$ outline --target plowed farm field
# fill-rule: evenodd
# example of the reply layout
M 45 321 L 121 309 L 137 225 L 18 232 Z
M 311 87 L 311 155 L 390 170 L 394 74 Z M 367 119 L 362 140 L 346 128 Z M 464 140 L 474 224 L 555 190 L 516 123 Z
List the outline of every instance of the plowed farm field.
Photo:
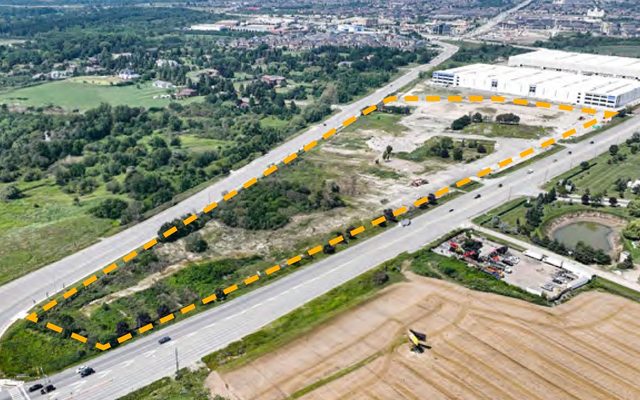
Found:
M 496 295 L 471 291 L 445 282 L 408 275 L 409 281 L 391 286 L 366 303 L 343 314 L 321 327 L 276 351 L 235 370 L 221 374 L 213 373 L 207 380 L 213 392 L 234 399 L 450 399 L 558 400 L 563 399 L 640 399 L 640 304 L 607 294 L 592 292 L 579 295 L 563 305 L 547 308 Z M 412 353 L 406 340 L 407 327 L 428 335 L 427 342 L 431 347 L 422 354 Z

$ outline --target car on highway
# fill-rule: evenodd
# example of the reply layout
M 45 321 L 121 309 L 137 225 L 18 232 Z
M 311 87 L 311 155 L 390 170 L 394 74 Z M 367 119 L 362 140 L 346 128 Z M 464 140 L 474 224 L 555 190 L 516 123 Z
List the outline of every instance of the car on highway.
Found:
M 410 225 L 411 225 L 411 220 L 409 219 L 402 219 L 400 223 L 402 227 L 406 227 Z
M 81 371 L 80 374 L 81 377 L 86 377 L 95 373 L 95 371 L 94 369 L 90 367 L 87 367 Z
M 450 213 L 454 211 L 453 207 L 452 209 L 449 209 L 449 211 Z
M 56 388 L 53 384 L 48 384 L 47 386 L 41 389 L 40 393 L 43 394 L 43 395 L 53 391 L 57 389 Z
M 77 367 L 75 371 L 77 375 L 78 374 L 80 373 L 86 368 L 88 368 L 84 365 L 80 365 L 82 366 Z
M 481 194 L 476 194 L 474 198 L 475 199 L 477 199 L 481 197 Z
M 165 336 L 161 338 L 158 341 L 159 344 L 163 344 L 168 342 L 172 340 L 171 339 L 169 336 Z
M 531 174 L 535 171 L 533 169 L 528 169 L 527 174 Z
M 28 388 L 28 392 L 34 392 L 39 390 L 43 388 L 43 385 L 38 383 L 33 385 Z

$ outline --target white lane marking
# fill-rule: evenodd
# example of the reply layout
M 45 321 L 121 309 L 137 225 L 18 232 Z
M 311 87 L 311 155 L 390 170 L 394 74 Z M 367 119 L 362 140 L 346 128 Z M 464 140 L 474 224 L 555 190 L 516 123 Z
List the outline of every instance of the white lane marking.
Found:
M 155 350 L 151 350 L 144 353 L 143 354 L 144 357 L 147 358 L 148 358 L 152 356 L 156 353 L 157 349 Z
M 97 376 L 97 377 L 101 379 L 102 378 L 108 375 L 111 371 L 110 369 L 108 370 L 106 370 L 98 373 Z
M 135 361 L 135 359 L 131 359 L 122 363 L 122 367 L 127 367 L 134 363 Z
M 195 331 L 193 332 L 192 332 L 185 336 L 185 338 L 188 338 L 193 336 L 197 334 L 199 332 Z
M 70 385 L 70 387 L 74 389 L 74 390 L 86 384 L 87 382 L 86 380 L 82 380 L 77 382 L 76 382 Z

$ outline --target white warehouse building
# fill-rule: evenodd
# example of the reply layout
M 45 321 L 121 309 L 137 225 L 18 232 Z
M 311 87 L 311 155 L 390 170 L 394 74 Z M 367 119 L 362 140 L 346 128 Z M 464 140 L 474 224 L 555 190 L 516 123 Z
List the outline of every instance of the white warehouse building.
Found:
M 473 89 L 484 92 L 491 92 L 558 102 L 562 102 L 606 108 L 620 108 L 640 99 L 640 81 L 610 77 L 581 75 L 576 73 L 526 68 L 511 67 L 502 65 L 474 64 L 446 70 L 434 71 L 431 82 L 443 85 Z
M 596 75 L 622 78 L 640 80 L 640 59 L 636 58 L 612 56 L 543 49 L 536 51 L 513 56 L 509 57 L 508 65 L 515 67 L 528 67 L 549 70 L 563 71 L 591 75 Z

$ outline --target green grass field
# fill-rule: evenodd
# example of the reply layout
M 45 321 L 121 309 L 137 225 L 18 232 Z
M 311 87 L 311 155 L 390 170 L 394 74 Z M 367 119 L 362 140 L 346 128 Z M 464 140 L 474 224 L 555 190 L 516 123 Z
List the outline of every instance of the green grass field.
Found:
M 399 135 L 405 132 L 407 128 L 399 123 L 404 116 L 405 115 L 376 112 L 363 118 L 360 118 L 350 126 L 345 128 L 343 132 L 353 132 L 357 130 L 380 130 L 395 135 Z
M 99 190 L 87 196 L 80 197 L 80 205 L 74 205 L 73 196 L 61 192 L 52 181 L 43 180 L 17 185 L 23 191 L 24 197 L 19 199 L 0 203 L 0 242 L 4 245 L 0 246 L 0 284 L 4 283 L 77 251 L 95 242 L 99 237 L 113 234 L 118 228 L 112 221 L 93 217 L 86 213 L 88 209 L 107 196 L 106 192 Z M 0 189 L 6 185 L 0 185 Z
M 165 107 L 173 100 L 167 99 L 152 99 L 156 95 L 166 94 L 166 90 L 157 88 L 148 83 L 141 83 L 139 90 L 135 84 L 124 86 L 115 86 L 85 83 L 70 79 L 66 80 L 46 83 L 38 85 L 8 91 L 0 92 L 0 104 L 40 107 L 52 105 L 61 107 L 67 110 L 78 110 L 82 111 L 96 107 L 103 102 L 113 105 L 120 105 L 139 106 L 147 108 L 152 107 Z M 201 100 L 201 97 L 193 97 L 179 102 L 192 102 Z
M 550 131 L 546 128 L 538 126 L 520 125 L 512 125 L 492 123 L 474 123 L 464 128 L 463 133 L 476 134 L 491 137 L 499 137 L 516 138 L 531 139 L 538 138 L 547 134 Z
M 199 153 L 200 152 L 217 150 L 220 147 L 224 147 L 231 142 L 223 141 L 225 140 L 214 139 L 203 137 L 198 136 L 191 134 L 179 135 L 181 143 L 181 149 Z

